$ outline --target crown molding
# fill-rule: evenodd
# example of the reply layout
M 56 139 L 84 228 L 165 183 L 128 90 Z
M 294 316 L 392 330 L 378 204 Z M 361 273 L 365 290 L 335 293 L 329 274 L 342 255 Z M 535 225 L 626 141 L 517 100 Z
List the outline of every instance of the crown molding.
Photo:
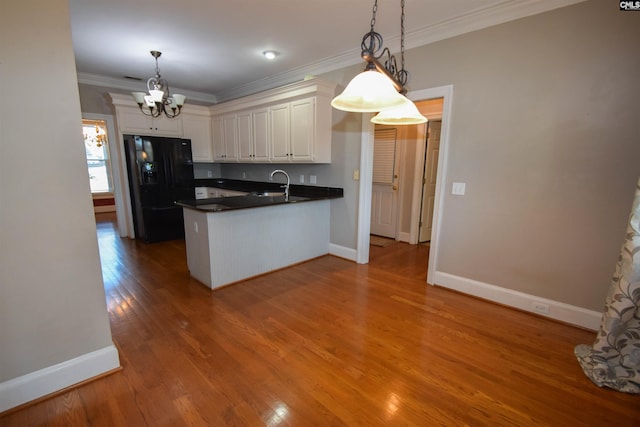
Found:
M 126 79 L 122 79 L 87 73 L 78 73 L 77 77 L 79 83 L 84 84 L 114 89 L 118 89 L 130 91 L 142 91 L 146 90 L 146 83 L 143 81 L 134 81 Z M 216 104 L 218 101 L 216 96 L 212 94 L 193 91 L 171 87 L 171 92 L 185 95 L 188 101 L 196 101 L 211 104 Z

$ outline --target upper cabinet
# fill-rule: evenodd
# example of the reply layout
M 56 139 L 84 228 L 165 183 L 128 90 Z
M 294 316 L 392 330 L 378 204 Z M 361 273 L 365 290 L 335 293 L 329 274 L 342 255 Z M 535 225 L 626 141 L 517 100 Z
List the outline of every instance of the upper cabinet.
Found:
M 263 107 L 251 111 L 251 118 L 252 134 L 253 138 L 251 146 L 252 155 L 251 156 L 253 162 L 269 162 L 270 158 L 270 134 L 269 107 Z
M 331 163 L 331 141 L 332 111 L 330 103 L 335 94 L 336 85 L 319 79 L 312 78 L 306 80 L 208 107 L 186 104 L 178 117 L 171 119 L 164 117 L 152 118 L 143 114 L 129 95 L 121 94 L 109 94 L 116 109 L 118 130 L 120 134 L 153 135 L 191 139 L 194 162 L 275 163 Z
M 331 163 L 331 109 L 330 102 L 335 93 L 335 85 L 316 79 L 310 79 L 301 82 L 224 103 L 211 107 L 212 122 L 223 121 L 223 130 L 217 132 L 221 141 L 216 142 L 216 125 L 213 125 L 214 147 L 219 144 L 221 156 L 215 156 L 215 161 L 227 161 L 247 163 L 285 163 L 289 162 L 308 163 Z M 238 154 L 234 157 L 228 155 L 232 151 Z
M 182 116 L 171 119 L 162 116 L 157 118 L 153 118 L 142 113 L 139 108 L 119 107 L 117 110 L 118 129 L 124 134 L 154 135 L 174 137 L 182 137 L 183 133 Z
M 236 119 L 234 115 L 229 115 L 222 117 L 220 116 L 212 118 L 211 122 L 212 128 L 212 138 L 213 156 L 215 162 L 226 162 L 228 161 L 237 162 L 237 153 L 236 149 L 237 145 L 237 130 Z
M 192 147 L 192 156 L 194 162 L 214 162 L 212 142 L 212 136 L 211 117 L 207 116 L 183 113 L 178 117 L 182 117 L 183 133 L 183 138 L 190 139 Z
M 191 140 L 193 162 L 213 162 L 214 158 L 212 142 L 212 129 L 210 112 L 208 107 L 195 105 L 186 105 L 179 116 L 171 119 L 164 116 L 153 118 L 143 114 L 129 95 L 111 93 L 110 96 L 116 109 L 117 125 L 120 134 L 130 134 L 185 138 Z

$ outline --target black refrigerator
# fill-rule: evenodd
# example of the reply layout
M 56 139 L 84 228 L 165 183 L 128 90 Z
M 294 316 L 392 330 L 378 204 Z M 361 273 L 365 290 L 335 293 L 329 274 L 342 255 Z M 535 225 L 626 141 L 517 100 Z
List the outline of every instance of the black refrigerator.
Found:
M 190 140 L 186 139 L 130 135 L 124 135 L 124 140 L 135 237 L 148 243 L 184 238 L 183 209 L 175 205 L 175 201 L 194 199 L 194 175 Z

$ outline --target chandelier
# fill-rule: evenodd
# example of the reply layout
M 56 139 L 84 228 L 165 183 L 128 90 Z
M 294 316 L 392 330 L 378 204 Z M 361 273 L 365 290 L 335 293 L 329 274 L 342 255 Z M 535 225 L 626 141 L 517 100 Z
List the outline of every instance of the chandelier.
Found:
M 107 137 L 103 121 L 83 120 L 83 136 L 85 143 L 91 146 L 101 147 L 107 143 Z
M 396 59 L 387 47 L 383 47 L 383 37 L 374 30 L 378 4 L 378 0 L 374 1 L 370 30 L 363 37 L 361 44 L 361 58 L 367 62 L 364 71 L 353 78 L 342 93 L 332 100 L 331 105 L 336 109 L 352 112 L 380 112 L 371 120 L 373 123 L 395 125 L 424 123 L 428 120 L 420 114 L 414 103 L 404 96 L 407 91 L 405 87 L 409 74 L 405 69 L 404 50 L 404 23 L 405 15 L 404 10 L 405 0 L 401 0 L 401 62 L 399 68 Z
M 186 98 L 184 95 L 179 94 L 169 95 L 169 86 L 167 80 L 161 77 L 158 65 L 158 59 L 162 53 L 158 51 L 149 51 L 156 61 L 155 76 L 147 80 L 148 95 L 143 92 L 131 92 L 142 113 L 149 116 L 156 117 L 160 117 L 163 113 L 169 118 L 173 118 L 179 115 L 182 107 Z

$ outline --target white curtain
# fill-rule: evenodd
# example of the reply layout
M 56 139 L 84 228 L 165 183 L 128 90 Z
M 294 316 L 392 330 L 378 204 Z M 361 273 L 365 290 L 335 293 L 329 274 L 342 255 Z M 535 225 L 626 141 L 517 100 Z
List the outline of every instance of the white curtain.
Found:
M 605 310 L 601 319 L 600 330 L 593 345 L 578 345 L 575 349 L 576 356 L 585 374 L 598 386 L 611 388 L 628 393 L 640 394 L 640 225 L 640 180 L 636 190 L 625 241 L 622 247 L 605 306 Z

